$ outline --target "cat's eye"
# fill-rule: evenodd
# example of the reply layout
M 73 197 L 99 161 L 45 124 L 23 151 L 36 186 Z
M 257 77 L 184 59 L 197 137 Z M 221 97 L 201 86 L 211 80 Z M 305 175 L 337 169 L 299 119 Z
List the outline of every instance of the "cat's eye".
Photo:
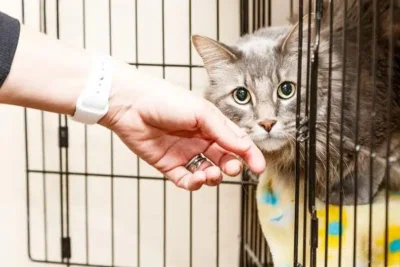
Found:
M 291 82 L 284 82 L 279 85 L 277 93 L 278 93 L 279 98 L 283 99 L 287 99 L 291 98 L 295 94 L 296 88 L 295 84 Z
M 250 102 L 251 98 L 249 91 L 245 88 L 243 87 L 239 87 L 233 91 L 233 97 L 235 101 L 239 104 L 244 105 Z

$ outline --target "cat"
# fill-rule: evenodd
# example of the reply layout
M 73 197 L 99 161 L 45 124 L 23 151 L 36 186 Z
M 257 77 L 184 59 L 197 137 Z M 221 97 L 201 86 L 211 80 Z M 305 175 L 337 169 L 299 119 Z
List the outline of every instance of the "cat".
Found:
M 392 139 L 389 158 L 391 166 L 389 188 L 400 189 L 400 72 L 400 3 L 395 2 L 393 21 L 393 28 L 390 29 L 389 0 L 379 0 L 376 37 L 373 32 L 374 0 L 363 0 L 360 9 L 363 13 L 360 19 L 359 14 L 358 0 L 348 0 L 347 12 L 346 43 L 343 42 L 344 0 L 334 1 L 332 37 L 331 101 L 328 105 L 329 89 L 330 21 L 330 7 L 328 2 L 324 2 L 324 9 L 320 31 L 316 141 L 316 197 L 322 201 L 327 201 L 326 196 L 329 196 L 329 203 L 346 205 L 370 203 L 378 190 L 384 185 L 386 168 L 386 151 L 388 131 L 392 133 Z M 297 83 L 298 79 L 299 35 L 298 24 L 286 26 L 279 26 L 264 28 L 240 38 L 236 44 L 229 46 L 204 36 L 194 35 L 191 40 L 203 61 L 209 77 L 210 85 L 205 92 L 205 98 L 215 105 L 229 118 L 246 131 L 264 154 L 267 163 L 280 171 L 282 177 L 290 177 L 289 182 L 295 182 L 296 110 L 296 97 L 299 90 Z M 308 32 L 315 32 L 313 15 L 310 30 L 307 17 L 303 18 L 301 80 L 301 116 L 305 118 Z M 388 123 L 388 95 L 389 90 L 388 65 L 389 35 L 393 29 L 393 64 L 391 96 L 391 124 Z M 331 109 L 329 138 L 330 158 L 329 170 L 331 174 L 326 178 L 326 141 L 329 104 Z M 343 127 L 343 171 L 342 188 L 339 187 L 341 155 L 340 151 L 341 127 Z M 305 144 L 300 142 L 300 172 L 304 175 L 305 165 Z M 361 29 L 360 49 L 357 48 L 357 31 L 361 19 Z M 358 192 L 355 200 L 355 162 L 358 166 L 357 185 Z M 359 114 L 357 118 L 357 83 L 360 89 L 359 100 Z M 373 165 L 370 166 L 370 145 L 373 141 Z M 344 84 L 343 95 L 344 100 L 342 121 L 342 84 Z M 358 141 L 355 143 L 355 134 L 358 123 Z M 314 35 L 310 35 L 310 40 L 314 44 Z M 373 171 L 370 184 L 370 172 L 371 166 Z M 345 48 L 346 52 L 345 65 L 343 58 Z M 326 187 L 326 179 L 329 179 L 329 188 Z M 358 75 L 358 58 L 360 62 L 360 70 Z M 371 135 L 372 122 L 375 129 Z M 371 114 L 375 104 L 375 114 Z M 376 78 L 371 77 L 375 70 Z

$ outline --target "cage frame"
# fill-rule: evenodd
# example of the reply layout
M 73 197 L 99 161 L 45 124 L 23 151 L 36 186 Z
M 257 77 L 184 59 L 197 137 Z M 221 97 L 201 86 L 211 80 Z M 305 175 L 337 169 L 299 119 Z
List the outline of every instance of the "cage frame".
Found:
M 71 266 L 128 267 L 134 266 L 102 265 L 93 265 L 88 262 L 71 262 L 71 245 L 69 209 L 69 184 L 70 176 L 83 176 L 86 180 L 93 176 L 110 179 L 113 202 L 113 179 L 137 179 L 138 183 L 137 195 L 138 207 L 140 202 L 140 180 L 158 180 L 164 184 L 164 214 L 163 249 L 164 253 L 163 266 L 166 266 L 166 245 L 165 216 L 166 202 L 165 193 L 167 179 L 149 176 L 137 175 L 123 175 L 115 173 L 111 167 L 111 173 L 95 173 L 87 171 L 87 165 L 85 172 L 71 172 L 68 168 L 68 149 L 69 143 L 68 120 L 67 116 L 59 115 L 58 120 L 60 170 L 31 169 L 29 163 L 28 152 L 28 129 L 27 108 L 24 112 L 26 166 L 26 183 L 28 247 L 29 258 L 34 262 Z M 315 191 L 310 189 L 315 188 L 316 178 L 315 168 L 316 160 L 316 125 L 319 52 L 319 42 L 320 26 L 322 17 L 328 15 L 332 18 L 333 6 L 335 1 L 330 1 L 330 14 L 323 14 L 323 0 L 318 0 L 308 0 L 308 14 L 315 13 L 314 22 L 310 15 L 307 22 L 299 21 L 299 39 L 298 84 L 302 84 L 301 70 L 303 60 L 307 60 L 307 83 L 306 87 L 307 97 L 304 117 L 300 117 L 300 96 L 297 100 L 296 128 L 306 130 L 296 132 L 296 157 L 300 155 L 300 142 L 304 142 L 306 147 L 306 163 L 305 176 L 307 180 L 304 192 L 300 192 L 299 185 L 300 165 L 296 162 L 295 223 L 294 242 L 293 246 L 294 258 L 293 267 L 308 266 L 307 262 L 299 263 L 298 247 L 303 245 L 303 259 L 309 260 L 310 267 L 316 267 L 316 253 L 318 246 L 318 220 L 315 207 Z M 60 180 L 60 201 L 61 257 L 60 261 L 50 261 L 46 259 L 36 259 L 31 256 L 30 227 L 30 174 L 53 175 L 58 175 Z M 239 259 L 240 267 L 255 266 L 260 267 L 273 266 L 267 242 L 264 237 L 258 220 L 255 196 L 257 183 L 246 170 L 241 181 L 223 181 L 222 184 L 235 184 L 241 187 L 241 235 Z M 271 25 L 271 0 L 240 0 L 240 35 L 253 32 L 259 28 Z M 189 55 L 189 64 L 165 64 L 164 7 L 165 0 L 160 0 L 162 4 L 162 39 L 163 59 L 161 64 L 138 62 L 138 38 L 136 34 L 136 61 L 129 64 L 136 67 L 147 66 L 161 67 L 165 79 L 165 67 L 180 67 L 189 69 L 190 90 L 192 86 L 192 72 L 194 68 L 202 68 L 202 66 L 194 65 Z M 303 30 L 304 23 L 316 23 L 315 43 L 311 42 L 311 31 L 308 35 L 307 58 L 302 60 Z M 303 218 L 305 223 L 310 217 L 311 223 L 309 230 L 304 223 L 303 229 L 299 229 L 299 199 L 301 193 L 306 197 Z M 217 239 L 216 266 L 219 267 L 219 187 L 217 187 Z M 192 249 L 192 196 L 190 193 L 190 267 L 193 263 Z M 46 0 L 40 0 L 41 6 L 40 10 L 44 10 L 40 24 L 44 33 L 46 33 Z M 389 70 L 393 72 L 393 27 L 389 43 Z M 388 188 L 386 188 L 386 216 L 385 245 L 388 245 Z M 219 38 L 219 15 L 220 1 L 216 0 L 217 41 Z M 56 0 L 57 28 L 57 38 L 60 38 L 59 12 L 59 0 Z M 192 8 L 192 0 L 188 0 L 189 4 L 189 38 L 192 34 L 191 20 Z M 303 17 L 306 5 L 303 0 L 299 0 L 299 18 Z M 137 14 L 138 0 L 135 0 L 135 26 L 137 31 L 138 18 Z M 109 31 L 112 32 L 111 21 L 111 0 L 108 0 L 109 6 Z M 302 230 L 304 237 L 310 230 L 310 239 L 299 240 L 299 234 Z M 387 158 L 385 179 L 389 179 L 390 162 Z M 343 179 L 343 157 L 340 162 L 340 185 Z M 21 0 L 22 10 L 22 23 L 25 18 L 25 1 Z M 83 26 L 85 30 L 85 0 L 81 0 L 83 4 Z M 140 245 L 138 245 L 137 262 L 136 266 L 140 267 Z M 356 266 L 356 245 L 353 249 L 353 266 Z M 361 22 L 358 26 L 358 46 L 360 46 Z M 342 242 L 339 242 L 339 263 L 342 255 Z M 390 0 L 391 5 L 392 19 L 394 10 L 395 0 Z M 346 42 L 346 18 L 344 24 L 344 35 L 343 42 Z M 357 94 L 361 93 L 359 77 L 357 83 Z M 310 259 L 305 258 L 306 248 L 310 250 Z M 290 11 L 293 15 L 294 6 L 290 0 Z M 388 141 L 387 152 L 389 149 L 391 136 L 388 132 Z M 327 144 L 326 148 L 329 152 L 329 135 L 326 136 Z M 111 254 L 114 262 L 114 247 L 112 243 Z M 376 42 L 374 42 L 374 61 L 376 56 Z M 110 54 L 112 54 L 112 38 L 110 38 Z M 327 249 L 325 249 L 325 265 L 327 265 Z M 111 150 L 113 150 L 113 135 L 111 134 Z M 191 43 L 188 43 L 190 56 L 192 51 Z M 341 139 L 341 154 L 343 154 L 343 140 Z M 331 64 L 328 79 L 331 83 Z M 85 126 L 85 139 L 87 145 L 87 130 Z M 387 264 L 387 250 L 385 250 L 385 264 Z M 373 22 L 375 35 L 377 21 Z M 342 222 L 342 204 L 339 217 Z M 370 222 L 372 214 L 372 207 L 370 203 Z M 138 233 L 140 233 L 140 223 L 138 218 Z M 327 213 L 325 222 L 328 223 L 329 213 Z M 342 59 L 346 60 L 346 48 Z M 358 126 L 355 139 L 357 144 L 358 132 Z M 346 76 L 346 68 L 343 68 L 343 75 Z M 110 161 L 113 167 L 113 152 Z M 373 67 L 373 74 L 375 77 L 376 67 Z M 358 72 L 360 68 L 360 60 L 358 59 Z M 357 100 L 357 112 L 359 112 L 359 104 Z M 357 205 L 353 212 L 357 215 Z M 330 23 L 331 31 L 333 23 L 331 18 Z M 343 125 L 340 132 L 343 138 Z M 112 237 L 115 228 L 112 224 Z M 388 80 L 391 88 L 392 78 Z M 330 50 L 332 56 L 332 38 Z M 374 149 L 371 143 L 371 155 Z M 327 177 L 329 177 L 329 168 L 327 168 Z M 329 179 L 327 179 L 327 188 L 329 188 Z M 372 227 L 370 223 L 369 227 L 370 235 Z M 356 242 L 356 235 L 354 235 L 354 245 Z M 342 96 L 342 107 L 345 100 Z M 345 117 L 342 110 L 341 118 Z M 376 21 L 376 11 L 373 17 Z M 328 115 L 331 112 L 329 104 Z M 375 131 L 373 124 L 371 132 Z M 87 147 L 85 157 L 87 162 Z M 140 234 L 137 243 L 140 244 Z M 379 0 L 373 0 L 375 4 Z M 347 10 L 345 3 L 345 15 Z M 390 106 L 388 113 L 390 118 Z M 329 163 L 329 155 L 326 162 Z M 355 171 L 357 177 L 357 165 Z M 355 233 L 357 225 L 355 222 Z

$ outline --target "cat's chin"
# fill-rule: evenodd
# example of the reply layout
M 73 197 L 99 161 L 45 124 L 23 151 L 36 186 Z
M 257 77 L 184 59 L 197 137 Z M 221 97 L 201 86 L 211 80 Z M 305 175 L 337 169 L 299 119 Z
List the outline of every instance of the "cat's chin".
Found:
M 256 145 L 263 151 L 266 152 L 275 152 L 280 150 L 284 148 L 287 142 L 287 140 L 279 138 L 266 138 L 259 140 L 255 140 Z

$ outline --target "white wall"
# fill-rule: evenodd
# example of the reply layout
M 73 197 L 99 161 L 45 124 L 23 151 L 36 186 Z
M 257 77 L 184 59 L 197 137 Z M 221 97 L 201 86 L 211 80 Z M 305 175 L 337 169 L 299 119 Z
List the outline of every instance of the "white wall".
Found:
M 23 109 L 14 107 L 0 106 L 0 120 L 2 124 L 0 135 L 0 208 L 2 216 L 0 223 L 0 257 L 2 266 L 52 266 L 29 262 L 27 240 L 26 192 Z M 44 225 L 44 206 L 47 213 L 47 259 L 56 261 L 60 259 L 59 192 L 59 177 L 54 175 L 31 174 L 30 178 L 31 240 L 31 256 L 36 259 L 45 259 Z M 137 180 L 115 178 L 114 184 L 115 264 L 134 266 L 137 260 Z M 163 182 L 142 180 L 140 185 L 141 267 L 162 266 L 163 244 Z M 89 230 L 89 256 L 91 264 L 110 264 L 111 218 L 110 179 L 92 177 L 88 180 Z M 193 195 L 193 266 L 214 266 L 216 246 L 216 188 L 205 188 Z M 179 190 L 168 183 L 166 190 L 167 220 L 167 266 L 187 267 L 189 255 L 189 193 Z M 223 185 L 220 189 L 220 267 L 237 266 L 240 232 L 240 185 Z M 30 169 L 59 170 L 57 139 L 58 115 L 44 114 L 44 128 L 45 144 L 42 143 L 42 127 L 41 112 L 30 110 L 28 114 L 29 158 Z M 188 0 L 165 0 L 165 24 L 166 64 L 189 64 Z M 143 0 L 138 3 L 139 63 L 162 63 L 161 34 L 161 0 Z M 135 62 L 135 0 L 112 0 L 112 55 L 126 61 Z M 85 180 L 83 176 L 70 176 L 70 207 L 73 262 L 85 262 Z M 88 49 L 109 52 L 108 15 L 108 0 L 86 0 L 86 42 Z M 82 9 L 82 0 L 60 0 L 60 38 L 72 45 L 83 46 Z M 96 173 L 110 173 L 110 132 L 95 126 L 88 129 L 88 171 Z M 216 38 L 216 0 L 192 0 L 192 32 Z M 239 0 L 220 0 L 220 36 L 222 41 L 232 43 L 239 35 Z M 72 172 L 84 172 L 84 127 L 70 121 L 70 144 L 69 167 Z M 114 173 L 122 175 L 136 175 L 138 170 L 135 157 L 121 143 L 118 139 L 114 137 Z M 39 0 L 25 0 L 26 24 L 39 30 Z M 182 85 L 189 87 L 189 72 L 187 68 L 166 68 L 166 78 Z M 289 1 L 273 0 L 273 24 L 282 24 L 288 16 Z M 21 2 L 16 0 L 0 0 L 0 10 L 21 19 Z M 203 69 L 193 69 L 193 90 L 200 95 L 208 82 Z M 47 0 L 48 33 L 55 37 L 55 0 Z M 161 176 L 141 161 L 140 176 Z M 142 69 L 162 78 L 162 67 L 144 67 Z M 193 64 L 201 64 L 200 60 L 193 49 Z M 44 163 L 42 159 L 42 145 L 44 145 L 46 156 Z

